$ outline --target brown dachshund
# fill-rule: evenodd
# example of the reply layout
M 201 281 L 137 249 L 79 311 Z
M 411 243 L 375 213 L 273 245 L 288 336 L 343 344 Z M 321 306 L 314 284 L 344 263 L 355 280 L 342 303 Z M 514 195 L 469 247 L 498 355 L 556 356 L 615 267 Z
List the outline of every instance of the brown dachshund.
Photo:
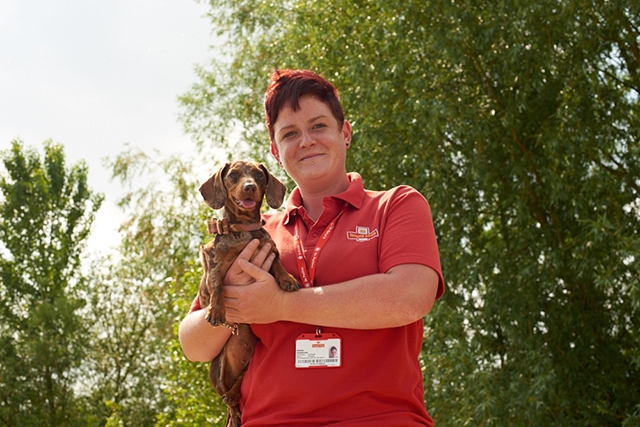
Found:
M 270 270 L 282 290 L 293 291 L 299 288 L 297 281 L 281 265 L 276 245 L 262 225 L 260 211 L 264 195 L 270 208 L 279 208 L 283 203 L 286 187 L 281 182 L 271 175 L 263 165 L 252 162 L 238 161 L 226 164 L 200 187 L 200 191 L 206 203 L 213 209 L 223 209 L 221 220 L 214 219 L 208 222 L 209 232 L 216 235 L 215 239 L 200 248 L 201 259 L 204 270 L 199 289 L 201 307 L 207 307 L 206 320 L 214 326 L 223 325 L 231 328 L 233 333 L 218 356 L 210 364 L 210 379 L 213 386 L 228 407 L 227 427 L 238 427 L 241 423 L 241 413 L 239 408 L 240 386 L 256 344 L 257 339 L 247 324 L 231 325 L 226 324 L 223 286 L 222 282 L 229 268 L 238 255 L 252 239 L 260 239 L 260 248 L 266 243 L 270 243 L 272 251 L 277 255 Z

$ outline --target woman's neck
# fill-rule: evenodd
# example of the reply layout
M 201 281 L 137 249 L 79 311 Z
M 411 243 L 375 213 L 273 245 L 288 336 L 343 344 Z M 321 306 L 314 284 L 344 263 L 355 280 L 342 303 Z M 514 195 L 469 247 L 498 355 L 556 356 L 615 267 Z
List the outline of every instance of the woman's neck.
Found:
M 331 186 L 318 189 L 315 192 L 314 189 L 305 189 L 299 187 L 303 205 L 309 217 L 316 221 L 318 220 L 322 213 L 324 208 L 323 203 L 324 198 L 330 196 L 342 193 L 348 189 L 350 182 L 348 176 L 345 174 L 343 179 L 341 179 Z

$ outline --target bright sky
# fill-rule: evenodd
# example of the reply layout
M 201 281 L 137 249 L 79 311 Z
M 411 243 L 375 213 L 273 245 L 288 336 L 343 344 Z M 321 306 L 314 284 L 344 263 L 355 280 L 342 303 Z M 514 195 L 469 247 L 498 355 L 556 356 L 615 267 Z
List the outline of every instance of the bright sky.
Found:
M 165 154 L 189 151 L 194 147 L 177 121 L 178 107 L 177 97 L 197 81 L 194 70 L 195 64 L 204 64 L 212 54 L 209 46 L 212 42 L 211 25 L 205 16 L 207 5 L 190 0 L 56 0 L 0 0 L 0 149 L 7 149 L 15 138 L 21 139 L 25 145 L 35 147 L 41 152 L 43 140 L 51 139 L 64 145 L 69 165 L 83 158 L 89 166 L 89 184 L 93 190 L 104 193 L 106 199 L 98 215 L 90 241 L 91 250 L 104 250 L 119 242 L 115 231 L 123 216 L 114 203 L 121 192 L 119 183 L 110 181 L 110 173 L 103 165 L 103 159 L 123 151 L 125 143 L 149 151 L 156 149 Z

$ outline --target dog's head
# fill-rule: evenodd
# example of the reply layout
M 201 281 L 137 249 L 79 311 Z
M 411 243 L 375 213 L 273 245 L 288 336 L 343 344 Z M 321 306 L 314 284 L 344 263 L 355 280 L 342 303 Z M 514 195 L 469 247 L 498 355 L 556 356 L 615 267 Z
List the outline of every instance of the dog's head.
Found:
M 269 206 L 275 209 L 282 205 L 286 191 L 286 187 L 279 180 L 269 173 L 264 165 L 247 161 L 234 161 L 225 165 L 200 186 L 200 191 L 207 205 L 214 209 L 231 208 L 236 212 L 242 212 L 259 211 L 264 195 Z

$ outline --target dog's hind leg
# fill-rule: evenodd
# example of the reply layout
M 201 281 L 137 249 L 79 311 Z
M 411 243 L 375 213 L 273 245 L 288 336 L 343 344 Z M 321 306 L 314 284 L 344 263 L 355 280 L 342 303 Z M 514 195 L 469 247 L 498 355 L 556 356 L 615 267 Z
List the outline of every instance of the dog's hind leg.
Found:
M 235 383 L 222 397 L 224 403 L 230 406 L 237 406 L 239 402 L 240 398 L 240 390 L 243 378 L 246 372 L 246 367 L 240 374 L 237 379 Z
M 238 408 L 232 409 L 231 406 L 228 410 L 226 427 L 240 427 L 241 425 L 241 413 Z

